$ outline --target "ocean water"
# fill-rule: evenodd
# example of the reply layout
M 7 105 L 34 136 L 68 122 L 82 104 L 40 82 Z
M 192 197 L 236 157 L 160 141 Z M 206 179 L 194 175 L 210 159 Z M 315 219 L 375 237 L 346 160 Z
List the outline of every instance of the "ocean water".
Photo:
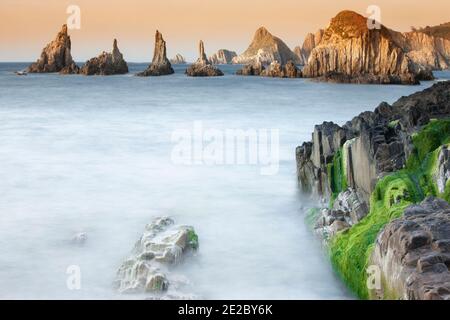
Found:
M 324 84 L 302 79 L 273 79 L 233 76 L 236 66 L 221 66 L 227 75 L 219 78 L 189 78 L 183 75 L 184 66 L 176 66 L 176 74 L 163 77 L 143 78 L 126 75 L 106 77 L 60 76 L 55 74 L 16 76 L 13 71 L 25 68 L 27 64 L 1 63 L 0 72 L 0 299 L 75 299 L 146 298 L 142 295 L 131 296 L 115 294 L 112 285 L 117 268 L 128 255 L 148 222 L 158 216 L 171 216 L 179 223 L 194 226 L 199 236 L 200 251 L 176 270 L 190 279 L 192 294 L 207 299 L 353 299 L 335 275 L 319 243 L 304 224 L 305 209 L 311 201 L 299 193 L 296 180 L 295 147 L 310 138 L 314 125 L 327 120 L 342 124 L 360 112 L 373 109 L 382 101 L 393 102 L 399 98 L 430 86 L 434 82 L 425 82 L 419 86 L 377 86 Z M 195 123 L 201 123 L 205 129 L 277 130 L 279 134 L 279 171 L 273 175 L 262 175 L 258 165 L 182 165 L 174 163 L 172 134 L 181 129 L 192 131 Z M 69 290 L 67 268 L 74 265 L 81 270 L 81 286 L 79 290 Z M 84 246 L 74 245 L 70 240 L 78 232 L 85 232 L 88 238 Z M 146 64 L 131 64 L 132 73 L 144 69 Z M 450 79 L 449 72 L 439 72 L 439 79 Z

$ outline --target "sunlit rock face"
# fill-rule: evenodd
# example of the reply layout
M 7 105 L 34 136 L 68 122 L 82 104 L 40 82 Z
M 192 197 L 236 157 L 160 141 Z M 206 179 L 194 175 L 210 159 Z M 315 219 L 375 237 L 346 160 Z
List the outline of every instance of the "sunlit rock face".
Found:
M 155 42 L 154 55 L 151 63 L 146 70 L 137 74 L 139 76 L 156 76 L 169 75 L 174 73 L 174 71 L 169 60 L 168 60 L 166 52 L 166 43 L 163 38 L 162 34 L 158 31 L 156 31 L 155 38 Z
M 187 68 L 185 72 L 187 76 L 198 77 L 205 77 L 224 76 L 223 72 L 219 69 L 211 64 L 206 55 L 203 41 L 200 40 L 199 45 L 199 57 L 196 62 Z
M 282 40 L 277 37 L 272 35 L 266 28 L 262 27 L 257 30 L 251 43 L 245 52 L 240 55 L 233 58 L 232 62 L 235 64 L 251 64 L 259 61 L 260 62 L 266 65 L 276 61 L 284 65 L 290 60 L 297 64 L 301 64 L 301 59 L 293 52 L 289 48 Z
M 112 53 L 102 52 L 98 57 L 95 57 L 87 61 L 84 66 L 80 69 L 80 73 L 86 75 L 106 75 L 123 74 L 128 73 L 128 66 L 121 53 L 118 47 L 116 38 L 114 39 Z
M 230 64 L 232 63 L 232 59 L 237 56 L 236 52 L 224 49 L 220 49 L 217 53 L 213 54 L 209 59 L 209 61 L 213 64 Z
M 31 73 L 47 73 L 58 72 L 64 74 L 75 74 L 79 72 L 79 68 L 72 59 L 71 52 L 71 42 L 70 37 L 68 34 L 67 25 L 63 25 L 61 31 L 57 35 L 55 39 L 44 48 L 39 59 L 34 63 L 29 66 L 27 71 Z
M 176 54 L 176 56 L 174 58 L 170 59 L 171 64 L 185 64 L 186 62 L 185 58 L 180 54 Z
M 430 70 L 426 70 L 412 61 L 394 38 L 390 30 L 380 24 L 380 29 L 368 29 L 367 18 L 352 11 L 343 11 L 333 18 L 329 26 L 324 32 L 319 45 L 312 50 L 307 64 L 303 70 L 303 76 L 311 78 L 319 78 L 326 81 L 336 82 L 357 83 L 392 84 L 417 84 L 419 80 L 433 78 Z
M 199 246 L 198 239 L 193 227 L 176 225 L 174 221 L 168 217 L 162 217 L 156 219 L 150 224 L 146 226 L 144 233 L 135 246 L 131 255 L 122 265 L 119 269 L 116 277 L 115 286 L 120 293 L 147 293 L 159 298 L 185 298 L 194 297 L 189 293 L 182 292 L 189 286 L 189 281 L 181 275 L 171 273 L 171 268 L 176 265 L 183 263 L 185 258 L 196 252 Z

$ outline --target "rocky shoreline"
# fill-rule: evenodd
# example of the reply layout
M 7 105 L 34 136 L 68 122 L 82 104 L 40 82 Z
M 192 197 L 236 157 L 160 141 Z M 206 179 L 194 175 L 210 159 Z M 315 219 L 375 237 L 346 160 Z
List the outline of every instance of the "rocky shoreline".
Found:
M 383 102 L 372 112 L 364 112 L 342 126 L 328 122 L 315 126 L 311 142 L 306 142 L 296 150 L 298 178 L 301 190 L 328 205 L 310 210 L 307 218 L 309 223 L 322 240 L 328 249 L 332 263 L 346 284 L 361 298 L 410 299 L 450 299 L 450 218 L 450 192 L 448 156 L 447 146 L 450 142 L 450 81 L 438 83 L 423 91 L 400 99 L 392 105 Z M 373 289 L 367 286 L 368 270 L 371 265 L 379 271 L 382 287 Z

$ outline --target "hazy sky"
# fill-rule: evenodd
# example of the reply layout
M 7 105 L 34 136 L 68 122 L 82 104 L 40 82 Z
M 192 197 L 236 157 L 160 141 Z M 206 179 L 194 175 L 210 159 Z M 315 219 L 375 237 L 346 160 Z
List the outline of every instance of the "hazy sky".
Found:
M 110 51 L 114 36 L 118 39 L 120 48 L 128 61 L 150 61 L 153 54 L 153 39 L 156 28 L 161 31 L 167 43 L 169 58 L 179 52 L 191 61 L 197 54 L 197 44 L 199 39 L 204 40 L 208 56 L 222 47 L 241 53 L 249 44 L 256 29 L 263 25 L 273 34 L 284 40 L 291 48 L 302 43 L 306 33 L 313 32 L 327 25 L 330 19 L 343 9 L 350 9 L 365 15 L 368 5 L 378 5 L 381 9 L 382 24 L 400 31 L 408 31 L 411 26 L 422 26 L 439 24 L 450 21 L 450 0 L 313 0 L 309 1 L 289 0 L 157 0 L 0 0 L 0 61 L 27 61 L 36 60 L 46 43 L 53 39 L 68 16 L 66 10 L 69 5 L 78 5 L 81 9 L 81 30 L 69 30 L 72 40 L 72 55 L 76 61 L 83 61 L 98 54 L 104 50 Z

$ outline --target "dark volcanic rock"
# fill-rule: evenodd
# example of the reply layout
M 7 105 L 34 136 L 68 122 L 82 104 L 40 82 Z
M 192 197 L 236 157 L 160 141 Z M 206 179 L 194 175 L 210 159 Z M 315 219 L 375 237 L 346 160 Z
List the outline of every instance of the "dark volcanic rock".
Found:
M 185 73 L 189 76 L 196 77 L 223 76 L 223 72 L 219 69 L 213 66 L 207 58 L 205 53 L 203 41 L 200 41 L 199 46 L 199 57 L 197 61 L 186 69 Z
M 80 73 L 86 75 L 106 75 L 123 74 L 128 73 L 128 66 L 126 62 L 123 58 L 122 54 L 118 48 L 116 39 L 114 39 L 113 45 L 113 49 L 111 53 L 104 52 L 97 57 L 91 59 L 87 61 L 83 67 L 81 68 Z
M 72 59 L 71 52 L 71 41 L 67 31 L 67 25 L 63 25 L 55 40 L 49 43 L 43 50 L 39 59 L 34 63 L 29 66 L 27 71 L 31 73 L 44 73 L 59 72 L 63 74 L 75 74 L 79 72 L 79 68 Z
M 419 205 L 413 205 L 406 209 L 403 217 L 389 223 L 379 235 L 371 259 L 371 263 L 379 267 L 381 271 L 383 288 L 377 291 L 370 292 L 373 297 L 383 297 L 386 290 L 392 298 L 415 300 L 450 300 L 450 294 L 450 205 L 441 199 L 427 198 Z
M 326 122 L 315 127 L 311 142 L 307 142 L 296 149 L 297 157 L 298 177 L 302 188 L 306 191 L 329 199 L 330 193 L 329 178 L 327 174 L 327 166 L 331 163 L 336 152 L 342 147 L 345 158 L 346 168 L 345 168 L 348 186 L 358 191 L 367 203 L 378 179 L 388 173 L 402 169 L 413 149 L 411 134 L 427 123 L 433 118 L 447 117 L 450 113 L 450 82 L 440 82 L 421 92 L 400 99 L 392 105 L 385 103 L 380 104 L 373 112 L 364 112 L 342 127 L 332 123 Z
M 169 75 L 174 73 L 174 71 L 169 60 L 168 59 L 166 53 L 166 43 L 163 38 L 161 33 L 157 29 L 155 36 L 155 45 L 154 54 L 152 62 L 146 70 L 142 72 L 137 74 L 137 76 L 156 76 Z

